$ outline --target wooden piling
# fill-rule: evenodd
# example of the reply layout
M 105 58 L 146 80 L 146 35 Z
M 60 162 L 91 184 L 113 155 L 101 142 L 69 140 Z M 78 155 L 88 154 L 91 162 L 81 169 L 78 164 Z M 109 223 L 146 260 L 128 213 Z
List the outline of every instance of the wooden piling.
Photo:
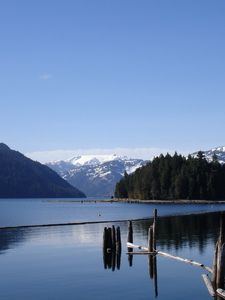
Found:
M 153 226 L 151 226 L 149 227 L 148 236 L 148 250 L 149 252 L 153 252 Z M 148 256 L 149 260 L 149 273 L 151 280 L 154 276 L 153 263 L 153 257 L 150 255 Z
M 110 251 L 108 250 L 112 251 L 112 230 L 113 229 L 109 228 L 107 230 L 107 251 Z
M 129 243 L 133 243 L 133 229 L 132 222 L 130 221 L 128 221 L 128 231 L 127 242 L 129 246 Z M 133 255 L 128 255 L 128 262 L 130 267 L 132 267 L 133 263 Z M 129 253 L 132 253 L 133 251 L 133 249 L 128 247 L 128 249 L 127 249 Z
M 107 248 L 107 229 L 105 226 L 103 233 L 103 252 L 105 252 Z
M 104 268 L 106 269 L 110 269 L 114 272 L 117 266 L 117 269 L 120 269 L 121 259 L 121 240 L 120 227 L 118 226 L 115 231 L 115 226 L 112 226 L 112 228 L 109 228 L 105 227 L 103 233 L 103 258 Z
M 157 218 L 157 209 L 154 209 L 153 213 L 154 217 L 154 220 L 158 219 Z
M 217 262 L 217 268 L 216 283 L 216 287 L 219 288 L 223 288 L 224 286 L 224 273 L 225 255 L 225 244 L 221 244 L 223 245 L 218 249 Z
M 119 255 L 121 252 L 121 238 L 120 227 L 118 226 L 116 230 L 116 251 Z
M 214 286 L 214 288 L 216 288 L 216 284 L 217 268 L 217 264 L 218 248 L 218 241 L 216 244 L 214 255 L 213 261 L 212 272 L 212 282 Z
M 213 262 L 212 282 L 215 289 L 222 288 L 224 287 L 225 263 L 225 234 L 224 217 L 224 213 L 221 213 L 220 220 L 220 224 L 219 235 L 218 240 L 216 244 Z
M 149 252 L 153 252 L 154 251 L 153 244 L 154 244 L 153 241 L 153 226 L 151 226 L 149 227 L 148 236 L 148 248 Z
M 223 211 L 220 216 L 220 232 L 219 239 L 219 243 L 221 243 L 221 246 L 225 241 L 225 229 L 224 222 L 225 214 Z
M 112 237 L 112 250 L 115 251 L 116 249 L 116 235 L 115 226 L 112 226 L 112 231 L 111 229 Z
M 156 242 L 157 226 L 157 209 L 154 209 L 153 214 L 153 226 L 152 224 L 153 228 L 153 249 L 156 250 Z
M 128 221 L 128 235 L 127 242 L 133 243 L 133 231 L 132 222 L 130 221 Z

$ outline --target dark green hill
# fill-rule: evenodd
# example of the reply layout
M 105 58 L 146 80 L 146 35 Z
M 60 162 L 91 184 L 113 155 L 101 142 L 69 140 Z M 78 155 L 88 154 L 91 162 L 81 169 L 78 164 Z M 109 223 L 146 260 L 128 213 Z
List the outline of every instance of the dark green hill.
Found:
M 63 179 L 55 172 L 48 167 L 32 160 L 26 157 L 19 152 L 10 149 L 7 145 L 0 143 L 0 198 L 42 198 L 47 197 L 51 198 L 60 197 L 85 197 L 84 193 L 75 188 Z
M 217 158 L 215 155 L 210 163 L 204 157 L 203 152 L 198 152 L 197 157 L 188 156 L 188 158 L 175 153 L 174 157 L 169 155 L 157 157 L 145 166 L 136 170 L 135 172 L 130 175 L 126 174 L 122 180 L 116 184 L 115 197 L 120 198 L 142 199 L 153 200 L 193 199 L 200 200 L 225 200 L 225 164 L 219 164 Z

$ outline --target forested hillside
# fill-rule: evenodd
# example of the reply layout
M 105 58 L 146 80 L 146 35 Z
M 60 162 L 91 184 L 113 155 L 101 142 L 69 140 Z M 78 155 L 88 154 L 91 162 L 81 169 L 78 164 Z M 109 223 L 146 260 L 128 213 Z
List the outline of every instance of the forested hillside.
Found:
M 157 200 L 166 199 L 164 200 L 179 199 L 198 199 L 202 200 L 215 199 L 225 199 L 225 164 L 220 164 L 214 154 L 212 162 L 207 162 L 202 152 L 198 152 L 197 157 L 192 157 L 190 154 L 187 158 L 176 153 L 172 156 L 168 154 L 165 156 L 162 155 L 153 159 L 154 160 L 145 166 L 138 169 L 132 175 L 125 174 L 123 179 L 117 183 L 115 191 L 115 197 L 120 198 L 145 199 Z
M 48 197 L 85 197 L 84 193 L 80 191 L 61 178 L 58 174 L 46 166 L 32 160 L 26 157 L 20 153 L 16 151 L 10 149 L 7 145 L 0 143 L 0 198 L 34 198 L 41 197 L 39 198 Z

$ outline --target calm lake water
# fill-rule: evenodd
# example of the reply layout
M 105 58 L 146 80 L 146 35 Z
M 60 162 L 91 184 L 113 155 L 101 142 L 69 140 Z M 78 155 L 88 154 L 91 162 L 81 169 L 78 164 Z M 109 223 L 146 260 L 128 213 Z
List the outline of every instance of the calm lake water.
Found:
M 39 224 L 60 223 L 75 222 L 98 221 L 108 221 L 148 218 L 152 216 L 153 209 L 156 208 L 160 211 L 160 216 L 190 213 L 205 212 L 225 210 L 225 204 L 220 205 L 218 204 L 194 204 L 196 205 L 182 204 L 169 205 L 161 204 L 141 204 L 119 203 L 85 202 L 85 199 L 4 199 L 0 199 L 0 226 L 11 226 L 24 225 Z
M 0 299 L 30 299 L 34 300 L 51 299 L 95 299 L 154 299 L 156 293 L 159 299 L 187 300 L 194 299 L 210 299 L 201 277 L 204 271 L 199 268 L 158 256 L 156 265 L 157 269 L 157 282 L 152 279 L 150 275 L 148 256 L 134 256 L 132 260 L 126 255 L 127 221 L 108 224 L 94 224 L 52 227 L 0 229 Z M 197 211 L 225 210 L 225 205 L 198 205 L 194 206 L 180 205 L 158 205 L 159 214 L 157 247 L 163 251 L 196 260 L 210 266 L 212 263 L 214 246 L 218 235 L 219 215 L 218 211 L 205 214 L 197 214 Z M 127 204 L 78 203 L 49 201 L 45 200 L 0 200 L 0 214 L 1 226 L 63 222 L 83 220 L 98 220 L 101 212 L 100 218 L 107 220 L 138 218 L 145 218 L 151 216 L 153 208 L 151 205 Z M 120 226 L 122 237 L 122 252 L 121 257 L 106 259 L 102 252 L 102 238 L 104 226 Z M 147 234 L 151 220 L 133 221 L 134 233 L 134 242 L 143 245 L 147 245 Z M 194 215 L 174 215 L 184 213 L 196 212 Z

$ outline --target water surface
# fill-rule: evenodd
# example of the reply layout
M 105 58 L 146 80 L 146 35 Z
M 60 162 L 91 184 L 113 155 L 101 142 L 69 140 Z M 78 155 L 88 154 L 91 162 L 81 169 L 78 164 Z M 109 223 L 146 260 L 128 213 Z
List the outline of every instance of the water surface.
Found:
M 117 220 L 122 220 L 146 218 L 150 217 L 154 208 L 158 208 L 161 216 L 166 215 L 184 214 L 208 211 L 218 211 L 225 210 L 225 204 L 162 204 L 144 204 L 122 203 L 85 202 L 83 198 L 81 202 L 77 202 L 81 199 L 0 199 L 0 226 L 15 226 L 20 225 L 43 224 L 77 222 Z
M 201 277 L 203 270 L 180 262 L 157 256 L 157 282 L 151 278 L 148 256 L 135 256 L 132 261 L 126 254 L 127 222 L 114 223 L 120 226 L 122 235 L 122 253 L 119 265 L 106 265 L 102 251 L 102 235 L 104 227 L 113 224 L 95 224 L 37 228 L 23 228 L 0 230 L 0 299 L 8 300 L 25 299 L 39 300 L 50 299 L 91 299 L 95 300 L 116 299 L 153 299 L 157 291 L 158 299 L 188 300 L 193 299 L 210 299 Z M 219 213 L 208 213 L 208 214 L 165 217 L 161 217 L 158 223 L 157 248 L 170 253 L 197 260 L 211 266 L 214 246 L 218 235 Z M 147 233 L 151 220 L 133 221 L 134 233 L 134 242 L 143 245 L 147 245 Z M 150 215 L 151 209 L 149 206 L 145 216 Z M 112 205 L 112 210 L 117 212 L 117 205 Z M 145 206 L 140 205 L 136 208 L 142 210 Z M 115 216 L 112 212 L 108 212 L 109 217 Z M 157 283 L 157 290 L 154 290 Z

